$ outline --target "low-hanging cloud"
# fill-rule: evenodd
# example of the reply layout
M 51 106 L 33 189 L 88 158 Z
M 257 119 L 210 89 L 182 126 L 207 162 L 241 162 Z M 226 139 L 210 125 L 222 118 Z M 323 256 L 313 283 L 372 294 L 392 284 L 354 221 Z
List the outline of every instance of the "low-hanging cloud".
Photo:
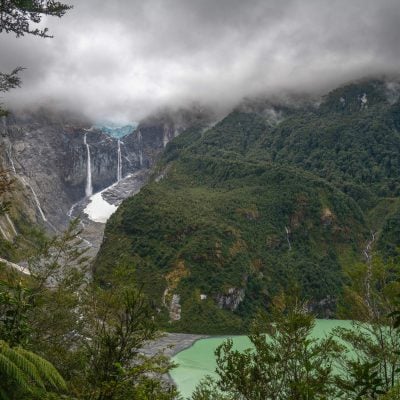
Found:
M 281 91 L 306 91 L 325 90 L 341 82 L 367 75 L 396 73 L 400 64 L 400 2 L 396 0 L 148 0 L 74 0 L 74 9 L 61 19 L 46 19 L 44 23 L 55 37 L 51 39 L 28 37 L 16 38 L 12 35 L 0 34 L 0 72 L 10 70 L 19 64 L 28 68 L 23 74 L 23 87 L 5 94 L 3 101 L 11 107 L 24 107 L 49 103 L 71 110 L 79 110 L 94 119 L 139 119 L 160 106 L 184 106 L 193 102 L 204 103 L 213 106 L 232 105 L 243 97 L 262 94 L 275 94 Z

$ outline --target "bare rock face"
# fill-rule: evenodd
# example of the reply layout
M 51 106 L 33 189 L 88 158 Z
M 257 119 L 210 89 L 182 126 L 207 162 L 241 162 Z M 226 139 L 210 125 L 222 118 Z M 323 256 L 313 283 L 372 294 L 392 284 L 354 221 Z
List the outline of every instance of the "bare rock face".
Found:
M 73 204 L 85 198 L 88 179 L 88 146 L 90 153 L 91 191 L 95 193 L 108 187 L 117 181 L 119 167 L 122 177 L 139 170 L 150 168 L 168 141 L 172 139 L 181 128 L 168 121 L 159 118 L 139 125 L 137 129 L 119 140 L 97 129 L 93 129 L 89 121 L 69 115 L 63 116 L 42 110 L 34 113 L 16 113 L 2 118 L 0 125 L 0 149 L 5 166 L 20 181 L 28 196 L 32 196 L 32 202 L 38 222 L 42 221 L 45 226 L 51 225 L 56 229 L 63 229 L 68 221 L 67 214 Z
M 173 321 L 177 321 L 181 319 L 181 313 L 180 296 L 177 294 L 173 294 L 170 307 L 169 313 L 170 315 L 170 319 Z
M 307 311 L 316 315 L 318 315 L 322 318 L 329 319 L 333 317 L 334 317 L 336 309 L 337 303 L 337 299 L 328 295 L 328 296 L 319 301 L 315 301 L 311 302 L 307 305 Z
M 227 292 L 224 294 L 218 294 L 216 297 L 216 301 L 219 307 L 222 308 L 232 311 L 236 310 L 239 305 L 243 300 L 245 296 L 245 292 L 244 289 L 235 288 L 233 287 L 234 288 L 229 288 Z
M 126 136 L 119 138 L 110 136 L 110 132 L 103 131 L 99 128 L 93 128 L 93 123 L 82 117 L 68 113 L 53 112 L 47 109 L 41 109 L 36 111 L 10 113 L 7 117 L 0 117 L 0 163 L 4 169 L 8 169 L 18 188 L 10 199 L 14 206 L 13 213 L 8 217 L 11 221 L 20 218 L 24 218 L 34 224 L 40 224 L 50 232 L 56 232 L 65 229 L 71 217 L 78 216 L 86 218 L 81 212 L 89 201 L 88 196 L 111 187 L 113 189 L 103 193 L 109 203 L 118 206 L 125 198 L 135 194 L 147 182 L 150 170 L 169 141 L 185 129 L 202 120 L 209 118 L 207 113 L 197 111 L 161 112 L 144 120 Z M 88 235 L 93 237 L 88 239 L 96 250 L 102 239 L 104 224 L 85 222 L 90 227 Z M 0 220 L 1 235 L 10 240 L 15 236 L 14 228 L 5 217 Z M 176 317 L 180 313 L 176 305 Z M 178 305 L 180 299 L 175 299 Z

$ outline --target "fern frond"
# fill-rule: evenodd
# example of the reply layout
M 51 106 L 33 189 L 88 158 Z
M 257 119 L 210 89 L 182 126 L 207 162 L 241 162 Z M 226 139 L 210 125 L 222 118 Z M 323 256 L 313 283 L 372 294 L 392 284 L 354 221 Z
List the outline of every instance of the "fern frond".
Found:
M 38 386 L 44 389 L 45 385 L 37 368 L 26 356 L 20 353 L 18 348 L 11 348 L 7 346 L 3 346 L 0 350 L 2 354 L 16 365 L 25 375 L 25 380 L 34 382 Z
M 7 383 L 8 380 L 16 383 L 21 390 L 26 392 L 30 392 L 30 387 L 26 376 L 23 371 L 18 368 L 12 361 L 2 354 L 0 352 L 0 377 L 2 374 L 2 381 L 5 377 Z
M 33 353 L 22 348 L 17 348 L 16 351 L 17 352 L 26 359 L 30 361 L 35 367 L 43 381 L 47 382 L 56 389 L 62 390 L 66 390 L 66 384 L 64 380 L 55 367 L 49 362 L 43 358 Z
M 10 400 L 10 397 L 8 395 L 5 391 L 5 390 L 2 389 L 0 385 L 0 400 Z
M 46 385 L 50 386 L 57 390 L 66 390 L 66 384 L 64 380 L 53 365 L 46 360 L 32 352 L 26 350 L 22 348 L 12 348 L 5 342 L 0 340 L 0 400 L 7 400 L 11 397 L 15 390 L 25 393 L 30 393 L 37 389 L 46 391 Z

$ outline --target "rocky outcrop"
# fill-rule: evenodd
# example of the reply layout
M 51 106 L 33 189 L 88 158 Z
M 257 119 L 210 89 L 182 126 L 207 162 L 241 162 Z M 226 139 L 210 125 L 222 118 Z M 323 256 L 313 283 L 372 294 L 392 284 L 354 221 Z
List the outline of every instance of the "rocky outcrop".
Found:
M 327 319 L 334 318 L 337 306 L 337 299 L 329 295 L 319 301 L 311 301 L 307 306 L 307 312 L 317 315 L 321 318 Z
M 216 301 L 218 305 L 219 308 L 223 308 L 232 311 L 236 310 L 239 305 L 243 300 L 245 296 L 245 292 L 244 289 L 241 289 L 232 287 L 228 289 L 226 293 L 222 294 L 218 294 L 216 297 Z
M 180 297 L 178 294 L 174 294 L 172 297 L 172 298 L 169 311 L 170 319 L 173 321 L 177 321 L 181 319 L 181 312 Z

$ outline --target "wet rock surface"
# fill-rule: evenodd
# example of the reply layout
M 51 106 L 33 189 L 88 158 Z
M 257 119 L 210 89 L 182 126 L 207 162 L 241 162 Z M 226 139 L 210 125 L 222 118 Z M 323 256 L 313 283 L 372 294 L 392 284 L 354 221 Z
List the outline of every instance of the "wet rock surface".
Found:
M 101 245 L 106 224 L 94 221 L 84 212 L 90 201 L 90 198 L 85 198 L 79 202 L 75 203 L 68 212 L 69 219 L 78 218 L 80 219 L 82 228 L 81 238 L 88 249 L 87 255 L 92 258 L 96 255 Z M 143 169 L 127 176 L 120 181 L 103 190 L 101 194 L 103 199 L 108 203 L 118 207 L 122 202 L 125 199 L 138 193 L 143 186 L 147 183 L 151 171 L 147 169 Z

